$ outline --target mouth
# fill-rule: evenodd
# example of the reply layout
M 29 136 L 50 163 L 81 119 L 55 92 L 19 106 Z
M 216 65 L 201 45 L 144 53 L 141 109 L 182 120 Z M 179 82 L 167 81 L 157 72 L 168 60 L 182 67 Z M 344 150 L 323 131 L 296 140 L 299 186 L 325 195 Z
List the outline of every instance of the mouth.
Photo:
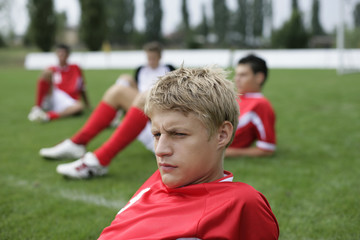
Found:
M 173 170 L 177 168 L 177 166 L 165 163 L 159 163 L 159 169 L 163 171 L 164 172 L 168 172 Z

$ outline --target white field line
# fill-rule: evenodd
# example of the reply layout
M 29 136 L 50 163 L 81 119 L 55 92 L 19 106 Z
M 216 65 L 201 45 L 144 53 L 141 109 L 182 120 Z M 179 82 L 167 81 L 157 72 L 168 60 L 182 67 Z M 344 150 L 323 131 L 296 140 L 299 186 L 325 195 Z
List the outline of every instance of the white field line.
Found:
M 59 189 L 57 188 L 48 186 L 44 184 L 40 184 L 35 181 L 30 181 L 18 178 L 14 176 L 8 176 L 5 178 L 1 178 L 6 181 L 4 183 L 13 187 L 22 188 L 28 190 L 43 190 L 46 194 L 72 201 L 78 202 L 82 202 L 86 204 L 89 204 L 97 206 L 106 207 L 112 209 L 119 210 L 124 207 L 127 201 L 121 199 L 117 200 L 111 200 L 107 199 L 100 195 L 93 194 L 89 194 L 76 190 Z M 36 187 L 39 186 L 39 188 Z

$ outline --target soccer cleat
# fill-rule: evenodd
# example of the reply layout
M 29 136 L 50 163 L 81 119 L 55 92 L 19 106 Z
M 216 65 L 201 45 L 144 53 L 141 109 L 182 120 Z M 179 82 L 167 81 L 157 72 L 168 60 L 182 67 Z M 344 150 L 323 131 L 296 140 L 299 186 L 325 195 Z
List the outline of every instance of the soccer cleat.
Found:
M 82 157 L 86 152 L 85 146 L 84 145 L 76 144 L 69 139 L 67 139 L 53 147 L 49 148 L 42 148 L 39 153 L 42 157 L 46 158 L 55 159 L 62 159 L 66 158 L 71 159 L 76 159 Z
M 50 120 L 48 115 L 38 106 L 33 106 L 29 114 L 28 115 L 28 119 L 33 122 L 48 122 Z
M 83 157 L 75 161 L 70 163 L 62 164 L 58 165 L 56 169 L 57 173 L 70 178 L 79 179 L 85 179 L 98 176 L 102 176 L 108 173 L 108 168 L 103 166 L 99 163 L 99 161 L 95 155 L 91 152 L 87 152 Z

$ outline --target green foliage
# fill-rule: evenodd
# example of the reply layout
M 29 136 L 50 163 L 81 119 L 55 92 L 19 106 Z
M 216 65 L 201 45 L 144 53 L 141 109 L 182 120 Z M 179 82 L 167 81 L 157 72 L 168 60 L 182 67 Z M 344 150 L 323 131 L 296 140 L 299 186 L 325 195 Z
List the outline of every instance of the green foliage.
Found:
M 190 31 L 189 16 L 187 5 L 187 0 L 182 0 L 182 5 L 181 10 L 183 22 L 184 27 L 186 32 L 189 32 Z
M 273 31 L 272 36 L 272 46 L 276 48 L 288 48 L 292 49 L 299 48 L 306 48 L 308 45 L 308 41 L 309 37 L 307 32 L 303 24 L 302 20 L 302 16 L 299 11 L 293 10 L 290 20 L 286 21 L 283 25 L 279 30 Z
M 312 30 L 312 35 L 323 35 L 324 33 L 324 31 L 321 25 L 319 16 L 320 8 L 320 4 L 319 0 L 313 0 L 312 9 L 312 16 L 311 20 Z
M 360 3 L 357 3 L 354 10 L 353 14 L 354 24 L 356 28 L 360 28 Z
M 232 33 L 230 39 L 231 43 L 232 43 L 238 46 L 246 46 L 247 27 L 250 21 L 249 20 L 249 8 L 248 4 L 246 0 L 237 0 L 238 6 L 238 7 L 232 15 L 231 13 L 230 23 L 231 21 L 231 27 Z
M 280 239 L 308 239 L 347 240 L 360 239 L 358 224 L 360 220 L 360 211 L 357 207 L 360 193 L 358 174 L 360 154 L 359 148 L 360 132 L 353 129 L 360 129 L 359 74 L 337 76 L 335 70 L 277 70 L 270 70 L 270 77 L 264 88 L 264 95 L 270 99 L 276 112 L 277 120 L 277 154 L 270 158 L 239 158 L 225 159 L 225 169 L 234 173 L 235 181 L 247 182 L 266 196 L 279 223 L 280 229 Z M 33 103 L 35 86 L 39 71 L 28 71 L 21 68 L 8 68 L 0 69 L 2 84 L 0 90 L 0 116 L 1 135 L 0 142 L 1 157 L 0 180 L 0 239 L 96 239 L 104 228 L 110 224 L 119 210 L 139 187 L 156 169 L 155 157 L 137 141 L 133 143 L 116 157 L 111 163 L 109 176 L 87 181 L 79 181 L 64 179 L 55 172 L 56 166 L 64 161 L 50 161 L 39 158 L 38 152 L 40 148 L 50 146 L 70 136 L 83 125 L 91 112 L 85 112 L 82 116 L 58 120 L 47 124 L 32 124 L 25 118 Z M 100 100 L 103 93 L 121 73 L 132 73 L 132 71 L 108 70 L 84 70 L 93 107 Z M 89 144 L 88 150 L 93 151 L 113 133 L 114 129 L 106 129 Z M 1 49 L 0 58 L 4 56 Z
M 292 0 L 292 11 L 299 11 L 298 2 L 297 0 Z
M 106 2 L 107 16 L 106 14 L 107 19 L 108 31 L 108 39 L 111 44 L 128 45 L 132 44 L 133 36 L 135 29 L 134 22 L 134 18 L 135 8 L 133 0 L 110 0 Z
M 102 44 L 105 40 L 107 31 L 106 26 L 106 21 L 105 2 L 96 0 L 80 0 L 81 10 L 81 14 L 80 35 L 83 42 L 90 51 L 97 51 L 101 49 Z
M 262 0 L 256 0 L 254 1 L 253 10 L 253 18 L 252 16 L 253 22 L 253 36 L 256 37 L 261 37 L 263 33 L 264 15 L 264 1 Z
M 162 18 L 163 14 L 161 6 L 161 1 L 159 0 L 146 0 L 145 3 L 145 13 L 146 25 L 145 32 L 146 40 L 149 41 L 161 41 L 162 37 L 162 30 L 161 26 Z
M 357 28 L 353 29 L 346 29 L 345 32 L 345 43 L 344 41 L 345 48 L 360 48 L 360 28 Z
M 2 34 L 0 34 L 0 48 L 2 48 L 6 47 L 6 43 Z
M 65 42 L 65 33 L 66 29 L 67 17 L 66 12 L 59 12 L 61 13 L 56 13 L 56 24 L 57 22 L 56 40 L 59 42 Z
M 226 43 L 226 39 L 229 28 L 229 11 L 226 5 L 226 2 L 222 0 L 213 0 L 213 9 L 214 17 L 213 30 L 217 37 L 217 43 L 220 45 L 218 46 L 222 46 Z
M 56 16 L 53 4 L 53 0 L 29 0 L 27 5 L 30 19 L 30 22 L 28 32 L 29 40 L 33 42 L 38 47 L 44 52 L 50 51 L 55 42 L 56 26 Z
M 202 41 L 205 45 L 207 43 L 207 39 L 210 31 L 210 28 L 206 14 L 206 10 L 205 5 L 202 5 L 202 20 L 200 24 L 195 28 L 195 32 L 199 34 L 203 39 Z

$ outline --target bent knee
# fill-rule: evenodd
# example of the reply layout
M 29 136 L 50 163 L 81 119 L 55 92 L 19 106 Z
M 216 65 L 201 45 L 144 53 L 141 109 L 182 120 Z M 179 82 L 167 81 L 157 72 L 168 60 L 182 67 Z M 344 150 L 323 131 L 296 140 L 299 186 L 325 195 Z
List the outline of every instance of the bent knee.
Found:
M 103 100 L 107 99 L 111 99 L 125 92 L 130 87 L 126 86 L 117 84 L 115 84 L 113 85 L 107 89 L 103 96 Z
M 117 79 L 116 82 L 117 85 L 121 85 L 129 87 L 137 88 L 136 85 L 135 79 L 129 74 L 124 74 L 120 75 Z
M 136 99 L 134 100 L 133 105 L 134 106 L 138 108 L 143 110 L 145 105 L 146 99 L 146 97 L 148 92 L 146 91 L 147 92 L 143 92 L 137 95 Z

